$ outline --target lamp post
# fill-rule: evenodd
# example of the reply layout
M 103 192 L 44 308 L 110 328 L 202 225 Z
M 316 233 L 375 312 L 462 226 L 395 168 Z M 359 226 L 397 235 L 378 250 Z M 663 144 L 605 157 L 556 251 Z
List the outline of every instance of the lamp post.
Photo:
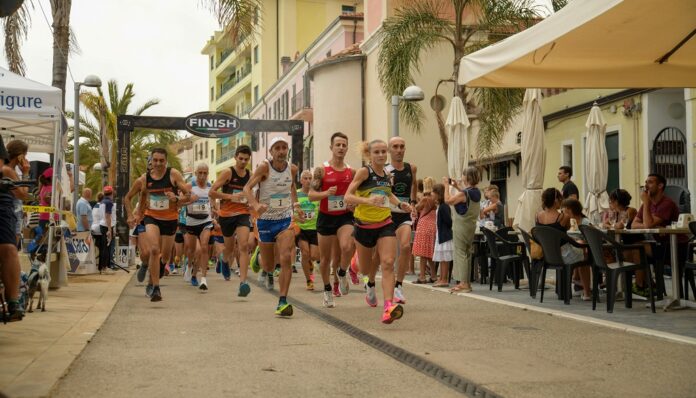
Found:
M 422 101 L 424 98 L 424 92 L 420 87 L 416 86 L 408 86 L 403 92 L 402 96 L 396 95 L 392 96 L 391 102 L 392 106 L 392 123 L 391 136 L 395 137 L 399 136 L 399 106 L 401 101 L 413 102 L 418 101 Z
M 76 206 L 79 195 L 79 178 L 80 174 L 79 163 L 79 107 L 80 103 L 79 98 L 81 86 L 92 87 L 100 87 L 102 83 L 99 77 L 92 75 L 87 75 L 84 82 L 75 82 L 74 87 L 74 154 L 73 175 L 74 185 L 72 205 L 74 213 L 76 210 Z

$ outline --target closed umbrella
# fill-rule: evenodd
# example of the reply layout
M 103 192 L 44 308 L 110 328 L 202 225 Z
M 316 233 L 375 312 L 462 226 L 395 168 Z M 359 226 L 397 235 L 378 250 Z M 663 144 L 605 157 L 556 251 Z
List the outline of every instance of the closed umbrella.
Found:
M 470 124 L 462 100 L 458 97 L 453 97 L 447 119 L 445 125 L 447 130 L 448 140 L 448 145 L 447 156 L 449 177 L 456 179 L 461 178 L 464 169 L 468 164 L 469 154 L 467 128 Z
M 600 108 L 595 104 L 592 108 L 588 119 L 585 126 L 588 128 L 585 158 L 585 175 L 588 192 L 585 203 L 586 214 L 594 224 L 598 224 L 601 220 L 601 215 L 603 211 L 608 210 L 609 206 L 608 196 L 606 191 L 608 170 L 608 160 L 605 142 L 606 130 L 606 123 L 602 115 Z
M 540 103 L 542 98 L 541 89 L 527 89 L 523 101 L 523 114 L 524 118 L 521 141 L 521 157 L 523 177 L 525 190 L 519 198 L 513 223 L 513 227 L 519 227 L 529 232 L 534 225 L 536 213 L 541 209 L 541 200 L 545 162 L 544 137 L 544 128 Z

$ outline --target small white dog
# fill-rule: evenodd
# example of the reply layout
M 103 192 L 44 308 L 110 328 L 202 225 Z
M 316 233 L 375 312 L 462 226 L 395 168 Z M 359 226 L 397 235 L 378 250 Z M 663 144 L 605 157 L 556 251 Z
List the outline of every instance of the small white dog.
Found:
M 28 285 L 29 305 L 28 312 L 33 312 L 33 308 L 34 296 L 37 290 L 39 291 L 39 297 L 36 308 L 41 310 L 43 313 L 45 310 L 45 304 L 47 299 L 50 280 L 50 275 L 47 265 L 41 262 L 36 272 L 32 271 L 32 275 L 30 275 Z

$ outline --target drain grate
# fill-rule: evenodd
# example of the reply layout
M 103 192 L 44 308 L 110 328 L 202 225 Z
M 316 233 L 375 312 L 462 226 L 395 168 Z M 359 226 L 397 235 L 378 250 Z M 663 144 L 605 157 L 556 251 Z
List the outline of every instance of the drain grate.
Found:
M 392 344 L 329 314 L 306 303 L 293 298 L 292 305 L 342 331 L 350 336 L 375 349 L 412 368 L 438 381 L 448 387 L 458 392 L 472 397 L 483 398 L 496 398 L 500 396 L 453 372 L 417 355 Z M 260 284 L 256 284 L 262 289 L 278 297 L 277 291 L 268 291 Z

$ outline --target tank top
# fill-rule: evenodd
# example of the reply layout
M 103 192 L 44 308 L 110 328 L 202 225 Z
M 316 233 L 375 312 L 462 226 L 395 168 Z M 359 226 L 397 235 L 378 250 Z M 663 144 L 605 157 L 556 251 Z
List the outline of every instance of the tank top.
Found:
M 177 221 L 179 212 L 175 203 L 170 201 L 166 195 L 166 192 L 178 193 L 178 189 L 171 183 L 171 168 L 167 167 L 166 171 L 161 179 L 157 180 L 151 177 L 151 172 L 146 173 L 146 189 L 149 199 L 148 207 L 143 214 L 159 220 L 168 221 Z
M 273 168 L 271 161 L 265 160 L 269 166 L 269 173 L 267 178 L 259 184 L 259 202 L 268 206 L 267 210 L 258 217 L 262 220 L 281 220 L 289 218 L 292 216 L 293 207 L 291 195 L 292 183 L 292 178 L 291 165 L 287 161 L 284 170 L 277 170 Z
M 297 193 L 298 202 L 302 211 L 304 212 L 305 217 L 305 221 L 301 222 L 297 221 L 297 224 L 301 230 L 316 230 L 316 226 L 318 215 L 317 210 L 319 206 L 319 201 L 310 201 L 308 195 L 300 189 L 296 191 Z
M 220 216 L 225 217 L 229 217 L 244 214 L 249 214 L 249 208 L 246 198 L 242 198 L 242 200 L 238 202 L 234 202 L 230 200 L 222 200 L 220 207 Z M 226 184 L 222 186 L 222 192 L 228 194 L 234 194 L 242 192 L 244 186 L 246 185 L 250 178 L 250 172 L 245 169 L 246 173 L 244 177 L 240 177 L 236 172 L 235 167 L 230 167 L 231 171 L 231 178 Z
M 187 216 L 186 221 L 186 226 L 195 226 L 204 224 L 212 221 L 210 213 L 211 206 L 210 203 L 209 194 L 210 186 L 206 186 L 205 188 L 200 188 L 195 181 L 192 186 L 191 193 L 192 195 L 196 195 L 198 198 L 195 202 L 191 203 L 186 206 L 186 212 Z
M 404 170 L 396 170 L 393 165 L 387 165 L 384 170 L 388 172 L 392 175 L 392 190 L 395 196 L 402 202 L 410 203 L 411 192 L 412 188 L 413 178 L 411 167 L 409 163 L 404 163 Z M 405 211 L 390 203 L 390 208 L 392 213 L 406 213 Z
M 330 166 L 329 162 L 324 162 L 324 176 L 322 180 L 321 192 L 325 191 L 333 186 L 337 187 L 336 194 L 320 200 L 320 211 L 325 214 L 332 215 L 342 215 L 348 213 L 347 207 L 344 198 L 344 196 L 353 178 L 352 169 L 346 164 L 344 170 L 338 171 Z
M 360 224 L 372 224 L 381 223 L 390 219 L 391 213 L 389 206 L 389 196 L 392 192 L 391 181 L 391 176 L 387 171 L 383 176 L 377 175 L 370 166 L 366 166 L 369 172 L 368 177 L 357 189 L 356 195 L 363 198 L 370 198 L 378 195 L 383 198 L 383 204 L 379 206 L 360 204 L 356 207 L 354 214 L 355 220 Z

